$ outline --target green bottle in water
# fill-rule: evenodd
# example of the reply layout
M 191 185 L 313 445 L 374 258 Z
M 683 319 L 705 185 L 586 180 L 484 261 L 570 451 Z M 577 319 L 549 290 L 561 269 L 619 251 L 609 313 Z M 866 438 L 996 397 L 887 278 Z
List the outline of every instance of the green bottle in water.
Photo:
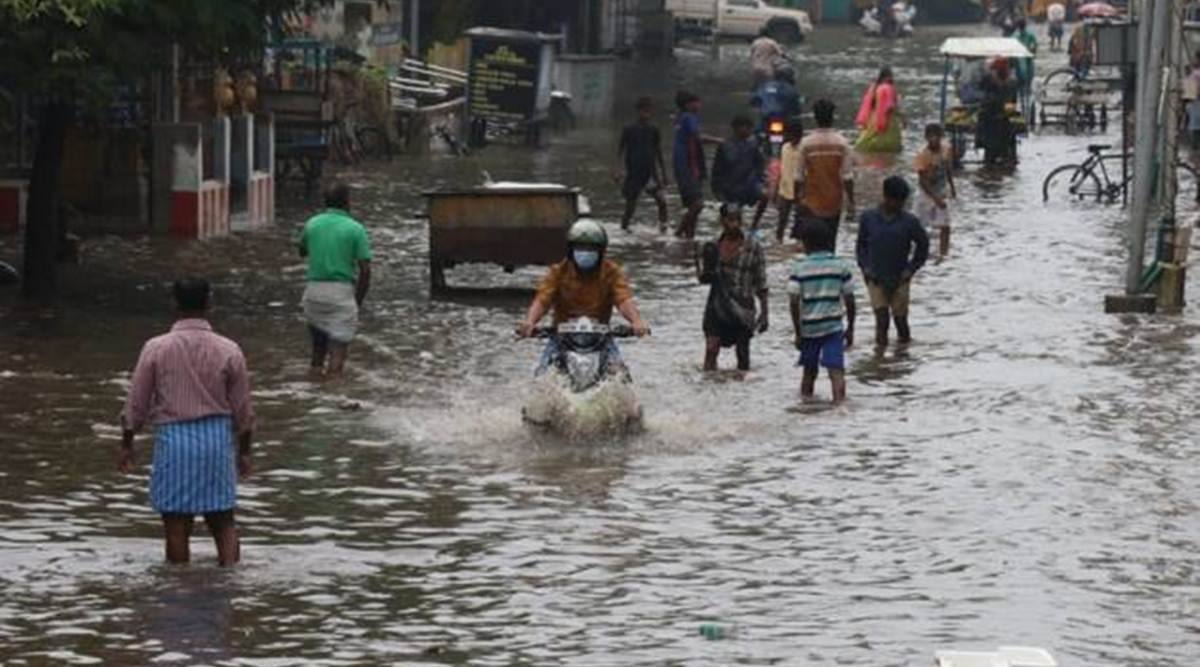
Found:
M 703 623 L 699 626 L 699 634 L 707 640 L 714 641 L 728 639 L 735 637 L 737 633 L 736 626 L 725 625 L 711 622 Z

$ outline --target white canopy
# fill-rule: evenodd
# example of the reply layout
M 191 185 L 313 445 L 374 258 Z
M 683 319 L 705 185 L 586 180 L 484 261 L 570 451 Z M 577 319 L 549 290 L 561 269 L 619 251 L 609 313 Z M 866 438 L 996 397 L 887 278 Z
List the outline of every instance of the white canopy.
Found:
M 949 57 L 978 58 L 1002 57 L 1007 58 L 1032 58 L 1033 56 L 1021 42 L 1014 38 L 992 37 L 979 37 L 975 38 L 947 38 L 940 48 L 941 53 Z

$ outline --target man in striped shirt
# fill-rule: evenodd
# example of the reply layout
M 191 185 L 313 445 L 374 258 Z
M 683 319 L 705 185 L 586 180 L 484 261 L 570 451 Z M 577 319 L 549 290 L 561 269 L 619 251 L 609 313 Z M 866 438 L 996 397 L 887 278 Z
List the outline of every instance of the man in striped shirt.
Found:
M 173 286 L 179 316 L 170 331 L 145 343 L 135 369 L 121 421 L 124 434 L 118 468 L 127 475 L 135 468 L 134 435 L 148 424 L 155 427 L 155 441 L 149 500 L 162 517 L 166 535 L 166 555 L 169 562 L 187 563 L 194 516 L 203 515 L 215 541 L 220 565 L 229 566 L 239 561 L 240 551 L 234 516 L 237 478 L 251 473 L 250 452 L 254 419 L 246 361 L 237 343 L 215 333 L 206 318 L 211 290 L 207 280 L 185 278 Z
M 813 395 L 819 368 L 823 366 L 829 374 L 834 404 L 844 401 L 846 394 L 844 363 L 844 350 L 853 345 L 856 313 L 852 264 L 834 255 L 834 230 L 822 221 L 809 219 L 800 225 L 800 239 L 806 256 L 794 262 L 789 284 L 790 308 L 795 334 L 795 344 L 801 354 L 800 363 L 803 369 L 801 396 L 807 398 Z

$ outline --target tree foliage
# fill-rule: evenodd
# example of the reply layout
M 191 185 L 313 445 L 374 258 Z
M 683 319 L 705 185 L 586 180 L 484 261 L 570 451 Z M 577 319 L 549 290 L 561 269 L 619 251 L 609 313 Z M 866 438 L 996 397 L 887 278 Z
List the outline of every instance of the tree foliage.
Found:
M 190 55 L 219 62 L 237 61 L 245 57 L 256 58 L 268 34 L 268 26 L 292 14 L 314 10 L 325 0 L 0 0 L 0 86 L 28 96 L 34 108 L 38 137 L 30 175 L 23 271 L 23 294 L 30 299 L 49 299 L 55 292 L 54 260 L 63 229 L 58 207 L 59 180 L 66 130 L 76 109 L 99 109 L 122 86 L 145 80 L 145 75 L 171 67 L 171 46 L 176 45 Z
M 268 25 L 273 20 L 316 9 L 322 0 L 0 0 L 0 61 L 6 64 L 0 79 L 8 87 L 38 95 L 76 95 L 170 65 L 166 60 L 170 45 L 177 44 L 189 53 L 221 62 L 257 52 L 266 38 Z

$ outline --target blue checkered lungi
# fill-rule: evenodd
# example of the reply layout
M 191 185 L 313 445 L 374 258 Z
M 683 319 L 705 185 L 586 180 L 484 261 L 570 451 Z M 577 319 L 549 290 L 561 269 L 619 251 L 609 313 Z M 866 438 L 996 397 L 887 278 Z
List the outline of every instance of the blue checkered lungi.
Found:
M 232 420 L 228 415 L 216 415 L 188 421 L 157 425 L 153 465 L 150 481 L 150 499 L 154 508 L 161 513 L 200 514 L 230 510 L 236 506 L 237 472 Z

